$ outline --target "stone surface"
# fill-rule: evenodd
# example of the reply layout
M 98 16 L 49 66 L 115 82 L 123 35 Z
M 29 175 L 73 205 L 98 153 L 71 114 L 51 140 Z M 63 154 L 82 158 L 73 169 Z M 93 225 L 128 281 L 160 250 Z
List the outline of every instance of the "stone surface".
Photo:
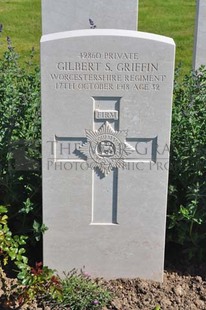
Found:
M 161 281 L 163 275 L 165 231 L 169 157 L 169 149 L 174 63 L 174 43 L 172 39 L 160 36 L 125 30 L 78 30 L 42 36 L 41 49 L 42 93 L 43 171 L 43 210 L 44 222 L 49 229 L 44 235 L 44 263 L 60 272 L 83 267 L 93 276 L 99 276 L 108 279 L 123 277 L 133 278 L 138 277 Z
M 137 26 L 137 14 L 138 0 L 65 0 L 42 0 L 42 22 L 43 34 L 82 29 L 89 29 L 92 25 L 92 21 L 98 29 L 103 28 L 136 30 Z
M 194 52 L 193 63 L 193 67 L 194 69 L 198 69 L 201 65 L 206 65 L 206 0 L 197 0 L 196 17 L 195 37 Z

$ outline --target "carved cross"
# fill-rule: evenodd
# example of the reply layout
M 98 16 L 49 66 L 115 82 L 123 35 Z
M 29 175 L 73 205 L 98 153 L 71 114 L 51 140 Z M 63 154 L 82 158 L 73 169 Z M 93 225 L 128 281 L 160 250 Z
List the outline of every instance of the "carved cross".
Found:
M 127 169 L 129 164 L 137 164 L 140 162 L 156 162 L 157 138 L 131 138 L 127 137 L 128 131 L 119 129 L 120 117 L 120 107 L 121 97 L 93 97 L 93 129 L 85 129 L 85 137 L 55 137 L 53 144 L 53 149 L 54 161 L 57 163 L 86 163 L 89 168 L 92 169 L 92 209 L 91 224 L 96 225 L 114 225 L 118 224 L 118 169 Z M 150 151 L 149 155 L 140 151 L 137 146 L 142 143 L 149 145 Z M 71 149 L 71 143 L 73 143 L 73 149 Z M 104 203 L 102 205 L 100 201 Z

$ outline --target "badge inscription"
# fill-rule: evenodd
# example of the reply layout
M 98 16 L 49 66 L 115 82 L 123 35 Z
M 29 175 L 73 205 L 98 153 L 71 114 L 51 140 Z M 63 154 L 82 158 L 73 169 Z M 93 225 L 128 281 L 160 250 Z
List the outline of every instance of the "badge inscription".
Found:
M 102 172 L 105 177 L 111 172 L 113 168 L 124 168 L 125 164 L 124 159 L 135 150 L 133 147 L 126 142 L 127 135 L 128 131 L 126 130 L 115 131 L 107 121 L 97 130 L 85 130 L 86 134 L 87 142 L 80 147 L 79 151 L 87 157 L 87 163 L 91 169 L 98 169 Z

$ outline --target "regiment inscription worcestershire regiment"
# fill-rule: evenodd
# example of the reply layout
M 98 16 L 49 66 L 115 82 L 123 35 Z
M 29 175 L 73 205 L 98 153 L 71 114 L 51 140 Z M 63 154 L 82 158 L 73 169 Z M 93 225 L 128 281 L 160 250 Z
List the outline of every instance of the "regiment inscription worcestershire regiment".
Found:
M 42 93 L 43 184 L 43 210 L 44 222 L 49 228 L 44 237 L 44 264 L 61 272 L 83 267 L 94 276 L 99 276 L 109 279 L 123 277 L 151 279 L 161 281 L 163 275 L 169 153 L 174 63 L 174 43 L 172 39 L 161 36 L 126 30 L 91 29 L 56 33 L 43 36 L 41 43 Z

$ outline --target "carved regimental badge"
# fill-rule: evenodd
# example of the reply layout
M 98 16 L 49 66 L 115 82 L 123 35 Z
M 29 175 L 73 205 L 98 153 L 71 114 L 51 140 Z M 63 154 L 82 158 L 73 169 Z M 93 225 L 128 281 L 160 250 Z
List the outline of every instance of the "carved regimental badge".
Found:
M 99 129 L 95 131 L 91 130 L 85 130 L 87 139 L 87 142 L 79 148 L 79 151 L 84 154 L 87 158 L 87 162 L 90 168 L 95 169 L 99 169 L 103 174 L 105 176 L 109 174 L 113 168 L 124 168 L 125 164 L 124 159 L 135 150 L 133 147 L 126 142 L 127 130 L 115 131 L 113 129 L 109 123 L 105 122 Z

